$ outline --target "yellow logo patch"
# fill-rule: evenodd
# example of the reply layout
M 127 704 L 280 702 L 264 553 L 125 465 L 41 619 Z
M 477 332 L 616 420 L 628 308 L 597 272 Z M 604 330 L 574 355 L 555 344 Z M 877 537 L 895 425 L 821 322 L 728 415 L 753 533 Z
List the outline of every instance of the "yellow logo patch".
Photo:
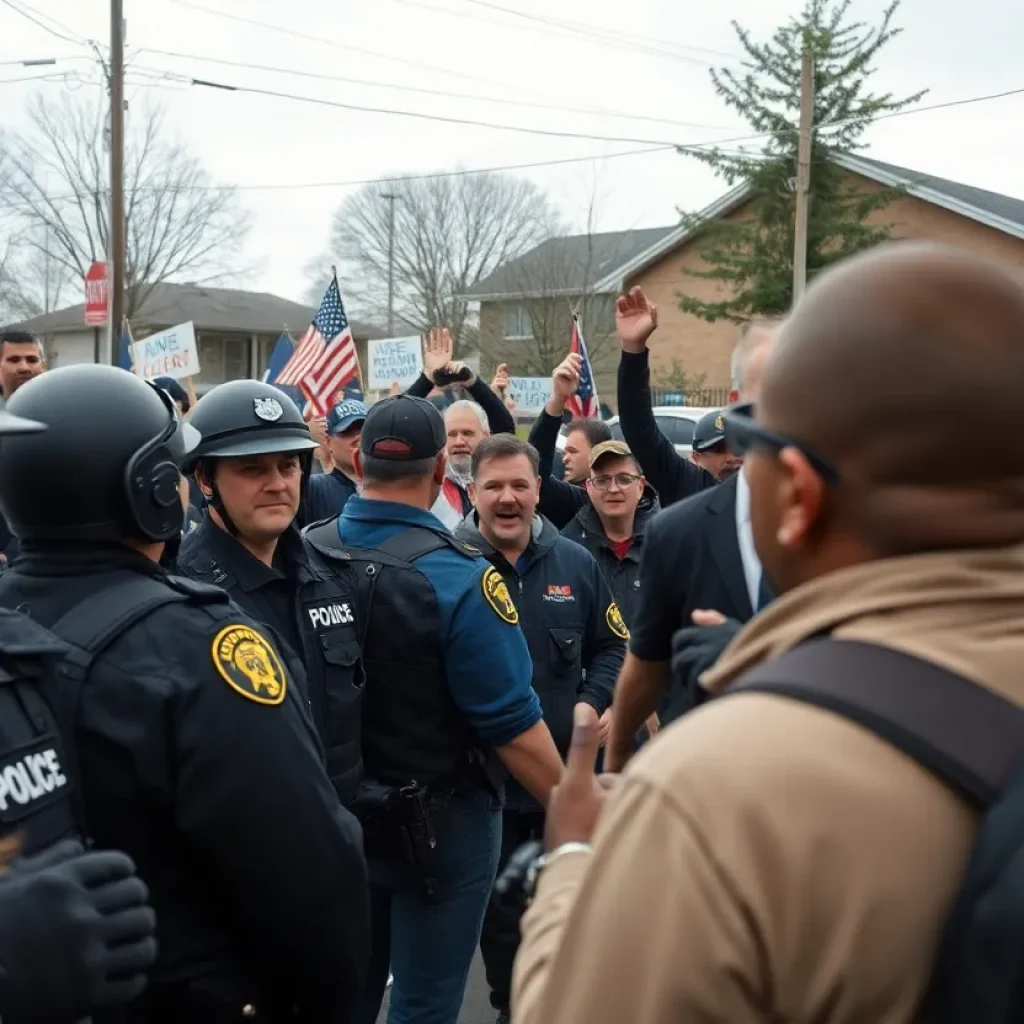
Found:
M 624 640 L 629 639 L 629 633 L 616 603 L 612 602 L 608 607 L 606 611 L 606 621 L 611 631 L 617 636 Z
M 716 417 L 714 425 L 717 431 L 724 431 L 724 423 L 723 418 L 721 414 Z
M 248 700 L 267 705 L 280 705 L 286 696 L 287 677 L 284 669 L 272 646 L 259 632 L 248 626 L 236 624 L 223 628 L 215 637 L 212 647 L 212 658 L 217 671 L 230 687 Z
M 510 596 L 507 585 L 499 572 L 494 567 L 489 567 L 482 576 L 481 585 L 485 599 L 502 621 L 512 625 L 518 624 L 519 620 L 518 612 Z

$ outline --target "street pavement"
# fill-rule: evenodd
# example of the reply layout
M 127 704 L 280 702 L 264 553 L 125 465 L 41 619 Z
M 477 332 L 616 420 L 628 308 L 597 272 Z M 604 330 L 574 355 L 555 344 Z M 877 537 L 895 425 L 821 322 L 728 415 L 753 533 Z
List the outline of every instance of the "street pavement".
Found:
M 473 962 L 461 1011 L 458 1020 L 458 1024 L 494 1024 L 497 1012 L 490 1006 L 489 994 L 484 975 L 483 965 L 478 952 Z M 378 1024 L 386 1024 L 390 992 L 389 988 L 378 1019 Z

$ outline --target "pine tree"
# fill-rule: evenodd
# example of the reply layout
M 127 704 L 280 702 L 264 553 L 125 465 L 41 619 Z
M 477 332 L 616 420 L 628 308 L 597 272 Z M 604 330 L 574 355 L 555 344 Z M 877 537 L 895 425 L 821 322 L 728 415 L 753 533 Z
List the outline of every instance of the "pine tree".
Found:
M 688 295 L 679 296 L 683 310 L 710 321 L 726 318 L 739 322 L 755 314 L 784 313 L 791 305 L 801 69 L 804 45 L 814 53 L 815 90 L 808 225 L 807 278 L 833 262 L 887 239 L 888 229 L 864 223 L 870 212 L 888 205 L 900 190 L 888 189 L 869 193 L 856 190 L 829 156 L 862 148 L 861 138 L 873 119 L 902 110 L 920 99 L 926 90 L 902 99 L 866 91 L 876 54 L 902 30 L 891 25 L 901 0 L 892 0 L 876 27 L 846 20 L 851 0 L 806 0 L 802 15 L 776 30 L 770 42 L 761 45 L 735 21 L 732 25 L 746 54 L 742 71 L 712 69 L 711 77 L 717 93 L 750 124 L 756 134 L 770 133 L 758 150 L 682 150 L 712 167 L 730 186 L 747 181 L 754 195 L 745 218 L 702 222 L 694 215 L 683 214 L 684 222 L 701 231 L 700 253 L 708 269 L 688 271 L 693 276 L 727 283 L 733 296 L 721 302 L 707 302 Z

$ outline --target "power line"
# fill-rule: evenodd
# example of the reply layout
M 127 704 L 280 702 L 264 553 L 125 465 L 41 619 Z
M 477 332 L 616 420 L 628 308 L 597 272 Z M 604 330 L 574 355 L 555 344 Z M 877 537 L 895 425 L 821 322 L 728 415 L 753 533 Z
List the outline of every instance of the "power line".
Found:
M 189 186 L 183 191 L 269 191 L 301 189 L 354 187 L 376 184 L 391 184 L 410 181 L 449 178 L 506 172 L 636 156 L 677 150 L 675 146 L 658 146 L 614 153 L 503 165 L 484 168 L 418 173 L 376 178 L 326 182 L 304 182 L 237 185 L 201 185 Z M 93 193 L 72 192 L 56 196 L 43 196 L 39 198 L 52 202 L 94 197 Z M 128 194 L 157 190 L 158 186 L 148 186 L 128 190 Z M 7 189 L 9 195 L 15 190 Z
M 679 127 L 729 131 L 735 129 L 725 126 L 688 122 L 624 112 L 611 111 L 598 108 L 575 107 L 495 97 L 483 97 L 478 95 L 346 77 L 297 69 L 277 67 L 146 47 L 138 51 L 187 60 L 194 60 L 247 69 L 284 74 L 320 80 L 340 82 L 448 98 L 458 98 L 479 102 L 619 118 L 663 124 Z M 165 69 L 151 69 L 161 72 Z
M 26 10 L 9 0 L 0 0 L 4 4 L 48 33 L 65 41 L 77 44 L 84 44 L 88 42 L 85 38 L 75 33 L 73 29 L 54 19 L 32 8 Z M 72 35 L 67 35 L 53 28 L 40 19 L 44 17 Z
M 533 90 L 519 85 L 515 86 L 425 63 L 380 52 L 302 32 L 282 26 L 220 11 L 183 0 L 168 0 L 173 4 L 189 8 L 211 15 L 277 32 L 282 34 L 332 47 L 348 53 L 358 53 L 406 65 L 420 69 L 473 81 L 510 91 L 525 91 L 537 94 L 537 90 Z

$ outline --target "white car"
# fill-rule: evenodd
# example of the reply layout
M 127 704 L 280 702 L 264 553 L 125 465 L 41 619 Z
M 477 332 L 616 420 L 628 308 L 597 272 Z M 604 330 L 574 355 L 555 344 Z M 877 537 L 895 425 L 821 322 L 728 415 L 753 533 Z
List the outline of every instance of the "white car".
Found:
M 719 410 L 708 408 L 681 406 L 659 406 L 653 408 L 654 417 L 659 428 L 673 443 L 677 452 L 687 458 L 691 453 L 694 429 L 699 419 L 707 413 Z M 614 416 L 607 421 L 614 438 L 619 440 L 623 439 L 618 416 Z M 556 444 L 559 454 L 564 450 L 568 424 L 562 426 Z

